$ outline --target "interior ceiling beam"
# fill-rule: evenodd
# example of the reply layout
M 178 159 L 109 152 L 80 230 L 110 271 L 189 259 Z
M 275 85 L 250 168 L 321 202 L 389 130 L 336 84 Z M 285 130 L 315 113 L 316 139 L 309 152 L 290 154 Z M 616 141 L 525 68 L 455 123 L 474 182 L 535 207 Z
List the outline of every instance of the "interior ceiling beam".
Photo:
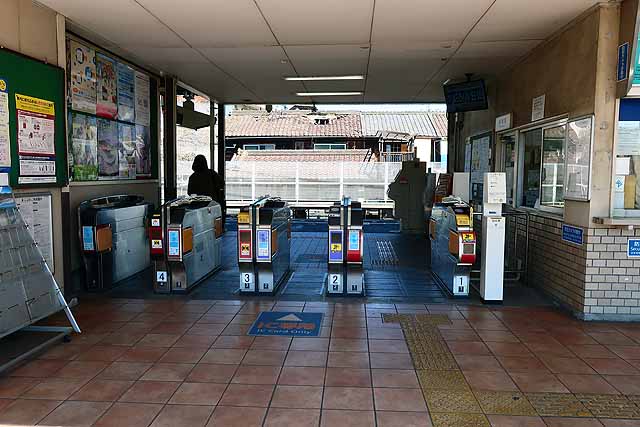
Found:
M 376 0 L 373 0 L 372 5 L 371 18 L 369 34 L 368 51 L 367 61 L 365 71 L 365 79 L 364 83 L 363 88 L 362 102 L 364 103 L 366 99 L 367 93 L 367 84 L 369 73 L 369 68 L 371 59 L 372 45 L 372 39 L 374 24 L 376 5 Z

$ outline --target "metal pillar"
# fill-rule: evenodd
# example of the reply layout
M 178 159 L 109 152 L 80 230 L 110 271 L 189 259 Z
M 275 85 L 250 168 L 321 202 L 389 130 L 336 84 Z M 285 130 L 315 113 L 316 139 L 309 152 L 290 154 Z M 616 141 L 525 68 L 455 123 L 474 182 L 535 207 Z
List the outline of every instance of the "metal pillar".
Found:
M 216 150 L 217 139 L 216 116 L 216 103 L 212 100 L 210 100 L 210 166 L 212 170 L 216 170 L 216 156 L 215 158 Z
M 217 145 L 218 143 L 217 171 L 223 183 L 223 200 L 221 201 L 223 224 L 225 227 L 226 219 L 226 191 L 225 168 L 226 159 L 225 124 L 225 104 L 219 102 L 218 106 L 217 125 Z
M 177 138 L 176 123 L 177 117 L 176 88 L 177 80 L 173 77 L 165 75 L 164 80 L 165 104 L 164 127 L 164 161 L 165 165 L 164 170 L 164 200 L 171 200 L 177 197 Z

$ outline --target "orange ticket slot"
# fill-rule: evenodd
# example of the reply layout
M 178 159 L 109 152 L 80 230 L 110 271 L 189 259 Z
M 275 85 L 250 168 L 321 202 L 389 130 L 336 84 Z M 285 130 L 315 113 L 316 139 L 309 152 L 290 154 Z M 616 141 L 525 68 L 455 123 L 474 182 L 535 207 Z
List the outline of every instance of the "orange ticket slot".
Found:
M 112 235 L 112 231 L 110 226 L 106 226 L 104 227 L 100 227 L 96 228 L 96 252 L 106 252 L 111 250 L 113 246 Z
M 182 240 L 183 244 L 182 249 L 183 247 L 182 254 L 186 254 L 192 251 L 193 249 L 193 229 L 190 227 L 182 230 Z

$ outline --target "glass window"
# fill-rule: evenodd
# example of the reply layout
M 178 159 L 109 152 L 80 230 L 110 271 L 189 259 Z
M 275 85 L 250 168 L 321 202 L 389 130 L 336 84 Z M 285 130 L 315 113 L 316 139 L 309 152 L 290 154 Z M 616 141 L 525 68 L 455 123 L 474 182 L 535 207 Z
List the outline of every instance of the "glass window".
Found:
M 564 207 L 564 181 L 565 159 L 564 146 L 565 139 L 566 125 L 548 128 L 543 131 L 542 153 L 541 206 L 558 207 Z
M 500 137 L 504 148 L 504 157 L 503 162 L 506 179 L 506 186 L 507 204 L 513 205 L 514 197 L 514 183 L 515 177 L 516 141 L 515 137 L 512 133 L 511 135 L 504 135 Z
M 619 217 L 624 216 L 636 217 L 640 216 L 640 164 L 640 99 L 629 98 L 620 100 L 616 142 L 616 153 L 614 169 L 613 208 L 613 216 Z
M 538 207 L 538 203 L 540 184 L 541 156 L 541 149 L 542 129 L 535 129 L 522 134 L 523 148 L 523 153 L 522 160 L 523 164 L 522 171 L 522 188 L 520 205 L 527 207 Z

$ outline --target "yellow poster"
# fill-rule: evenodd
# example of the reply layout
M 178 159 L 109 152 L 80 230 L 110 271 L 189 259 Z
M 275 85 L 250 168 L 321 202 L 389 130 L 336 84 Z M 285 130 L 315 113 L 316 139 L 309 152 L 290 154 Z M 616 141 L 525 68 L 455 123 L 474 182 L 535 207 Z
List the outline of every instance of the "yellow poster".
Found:
M 53 101 L 49 101 L 42 99 L 19 94 L 15 94 L 16 102 L 16 109 L 19 110 L 42 114 L 50 116 L 55 116 L 55 105 Z
M 331 244 L 331 252 L 335 253 L 343 251 L 342 250 L 342 245 L 340 244 Z

